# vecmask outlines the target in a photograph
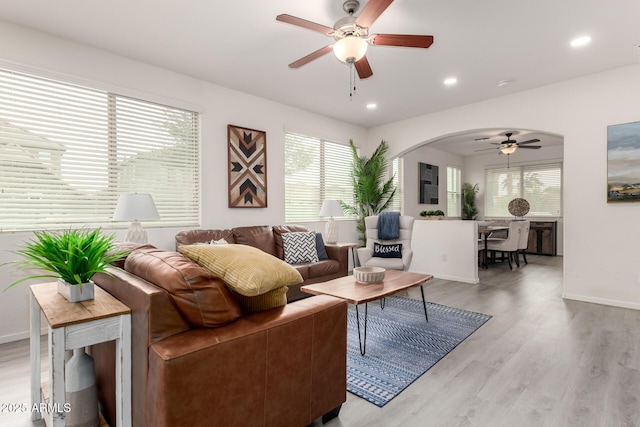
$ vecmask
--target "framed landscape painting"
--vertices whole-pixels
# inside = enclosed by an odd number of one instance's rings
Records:
[[[607,187],[607,202],[619,202],[640,201],[640,122],[633,122],[622,124],[608,126],[607,136],[608,144],[607,148],[608,158]]]
[[[262,208],[267,207],[266,149],[266,132],[232,125],[228,125],[228,169],[229,193],[228,202],[230,208]]]

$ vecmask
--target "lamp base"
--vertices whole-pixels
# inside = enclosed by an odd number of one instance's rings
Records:
[[[129,242],[138,243],[144,244],[148,242],[148,237],[147,232],[141,225],[139,221],[135,220],[132,223],[125,236],[125,242]]]
[[[333,218],[332,216],[329,221],[326,223],[325,228],[325,241],[332,244],[337,243],[338,239],[338,228],[336,223]]]

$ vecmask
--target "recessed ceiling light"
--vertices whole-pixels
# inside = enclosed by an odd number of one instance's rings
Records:
[[[573,47],[579,47],[584,46],[590,43],[591,39],[591,37],[587,36],[582,36],[572,40],[570,44]]]
[[[444,80],[444,84],[449,86],[457,83],[457,78],[453,77],[451,77]]]
[[[498,87],[505,87],[509,86],[511,82],[508,80],[502,80],[497,83]]]
[[[369,109],[373,109],[377,108],[377,104],[375,103],[370,103],[366,105],[366,108]]]

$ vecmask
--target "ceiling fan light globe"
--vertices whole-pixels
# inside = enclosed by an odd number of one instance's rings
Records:
[[[515,145],[508,145],[510,146],[505,146],[500,148],[500,151],[504,154],[511,154],[515,152],[517,148],[517,146]]]
[[[368,44],[366,40],[356,36],[347,36],[337,41],[334,45],[333,51],[337,59],[344,63],[353,63],[358,61],[365,56]]]

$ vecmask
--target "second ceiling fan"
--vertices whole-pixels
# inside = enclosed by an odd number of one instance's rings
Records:
[[[512,131],[504,134],[508,139],[498,143],[491,142],[492,145],[497,145],[499,147],[476,150],[476,152],[497,149],[501,152],[498,154],[505,154],[509,155],[515,152],[517,148],[528,149],[538,149],[542,146],[527,145],[541,141],[538,139],[532,139],[520,142],[519,142],[510,138],[513,134]]]
[[[434,38],[430,35],[375,34],[370,34],[370,27],[384,11],[394,0],[369,0],[357,17],[353,16],[361,4],[356,0],[346,0],[342,7],[349,16],[338,20],[332,28],[286,14],[277,15],[276,20],[319,32],[335,39],[335,43],[321,48],[290,64],[289,68],[298,68],[332,51],[340,61],[355,66],[359,79],[366,79],[374,74],[366,56],[367,45],[411,47],[416,48],[427,48],[432,45]]]

